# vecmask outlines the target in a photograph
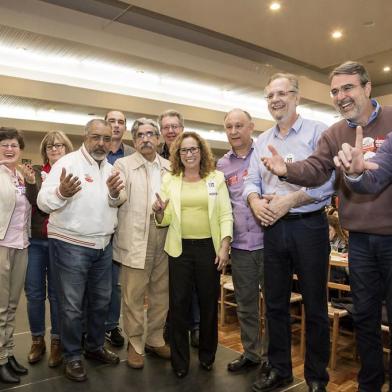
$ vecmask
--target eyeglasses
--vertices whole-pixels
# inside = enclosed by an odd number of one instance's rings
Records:
[[[269,102],[273,100],[275,96],[279,99],[285,98],[291,93],[297,93],[297,91],[293,90],[284,91],[282,90],[276,92],[267,94],[264,98]]]
[[[10,149],[15,150],[20,148],[21,147],[17,144],[0,144],[0,147],[5,150],[8,149]]]
[[[53,144],[50,144],[46,145],[46,151],[51,151],[54,147],[57,150],[64,148],[66,146],[62,143],[57,143]]]
[[[180,148],[179,150],[179,154],[183,156],[185,156],[190,152],[192,156],[193,155],[197,154],[200,150],[200,147],[192,147],[188,148]]]
[[[174,129],[172,130],[176,131],[181,128],[184,128],[180,125],[174,124],[171,124],[167,125],[163,127],[162,126],[162,130],[169,131],[170,129]]]
[[[150,139],[155,136],[159,136],[156,132],[150,131],[148,131],[144,133],[139,132],[136,134],[136,138],[140,140],[144,139],[146,137],[148,139]]]
[[[98,142],[103,141],[105,143],[110,143],[112,141],[112,137],[110,136],[105,136],[93,134],[91,135],[87,136],[95,142]]]
[[[354,89],[358,87],[359,87],[359,85],[347,84],[345,85],[344,85],[339,88],[335,88],[331,90],[330,91],[330,96],[333,97],[337,97],[341,91],[342,94],[349,94]]]

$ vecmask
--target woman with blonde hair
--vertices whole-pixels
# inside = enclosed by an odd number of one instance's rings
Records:
[[[218,343],[218,331],[217,318],[220,271],[227,263],[229,256],[229,248],[232,237],[233,220],[230,200],[223,173],[214,170],[214,160],[210,149],[204,139],[194,132],[184,132],[173,142],[170,152],[170,160],[172,164],[172,172],[163,177],[161,192],[153,206],[157,222],[162,226],[169,226],[164,249],[169,254],[169,298],[171,359],[173,369],[179,378],[186,376],[189,368],[189,343],[188,328],[193,286],[195,285],[200,306],[200,326],[199,357],[200,367],[209,372],[212,368]]]
[[[25,284],[25,291],[27,299],[27,309],[32,339],[32,345],[28,357],[28,362],[32,364],[41,360],[46,350],[45,337],[45,302],[47,292],[50,306],[51,330],[51,350],[48,362],[49,367],[58,366],[62,361],[58,322],[57,300],[55,294],[54,285],[49,262],[49,250],[47,234],[47,226],[49,215],[38,209],[36,201],[38,193],[44,180],[54,164],[62,157],[73,150],[72,144],[68,137],[61,131],[50,131],[44,137],[40,146],[40,152],[44,165],[26,165],[22,167],[26,183],[26,195],[32,206],[31,231],[30,245],[28,249],[28,263]]]

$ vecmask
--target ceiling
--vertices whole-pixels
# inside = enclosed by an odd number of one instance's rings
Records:
[[[301,114],[331,123],[337,119],[329,98],[328,74],[333,67],[346,60],[357,60],[364,63],[371,75],[374,96],[383,104],[392,104],[392,72],[383,72],[384,65],[392,66],[392,39],[392,27],[385,16],[392,15],[392,1],[377,0],[377,6],[370,6],[368,0],[281,0],[282,9],[278,12],[271,12],[268,1],[256,0],[229,1],[221,0],[44,0],[2,0],[0,6],[0,118],[5,125],[11,123],[28,131],[35,132],[56,128],[81,135],[82,125],[94,116],[103,116],[107,109],[114,108],[125,111],[130,121],[142,115],[154,118],[162,111],[172,107],[184,113],[187,127],[201,131],[217,149],[227,148],[221,126],[224,113],[234,107],[245,108],[254,116],[258,132],[267,129],[272,123],[263,96],[263,89],[269,77],[279,70],[299,74],[302,99]],[[339,28],[344,36],[339,40],[331,40],[330,33]]]

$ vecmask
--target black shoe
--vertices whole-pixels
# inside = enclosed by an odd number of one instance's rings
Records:
[[[199,346],[199,329],[193,329],[195,330],[191,330],[190,334],[191,346],[195,348],[198,348]]]
[[[12,370],[8,363],[7,363],[3,365],[0,365],[0,381],[4,383],[20,383],[20,378],[12,372]]]
[[[15,374],[20,375],[25,375],[28,373],[28,369],[23,366],[17,362],[14,356],[10,356],[9,358],[8,356],[8,364],[9,366]]]
[[[211,371],[213,367],[213,363],[209,363],[201,361],[200,364],[201,368],[207,371]]]
[[[112,346],[117,347],[122,347],[124,344],[124,338],[121,333],[121,329],[118,327],[106,332],[105,337],[106,339]]]
[[[88,359],[92,359],[105,363],[115,365],[117,365],[120,361],[118,356],[114,353],[110,351],[105,348],[101,348],[100,350],[91,352],[86,350],[83,355]]]
[[[175,373],[178,378],[184,378],[188,373],[188,371],[184,370],[177,370],[173,369]]]
[[[72,360],[74,361],[70,361],[65,364],[65,374],[67,378],[73,381],[81,382],[86,380],[87,379],[87,375],[84,368],[81,360]]]
[[[287,377],[283,377],[279,375],[276,369],[272,368],[270,372],[264,377],[254,383],[251,389],[256,392],[265,392],[272,391],[278,388],[289,384],[293,382],[293,377],[291,376]]]
[[[313,381],[314,382],[309,382],[308,387],[309,387],[308,391],[311,392],[325,392],[327,391],[324,383],[323,382],[319,382]]]
[[[270,362],[268,361],[263,361],[260,366],[258,371],[260,375],[265,375],[269,373],[271,371],[272,367]]]
[[[248,368],[254,367],[259,365],[259,362],[255,362],[247,358],[243,355],[241,355],[241,356],[229,363],[227,366],[228,371],[232,372],[236,372],[247,369]]]

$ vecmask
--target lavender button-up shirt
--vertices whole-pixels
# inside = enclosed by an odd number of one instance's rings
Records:
[[[247,175],[251,157],[254,148],[253,145],[246,157],[239,157],[231,150],[220,159],[217,164],[217,169],[224,173],[232,205],[234,220],[233,240],[231,246],[237,249],[251,251],[263,248],[263,230],[260,224],[244,201],[242,196],[244,188],[244,179]]]

